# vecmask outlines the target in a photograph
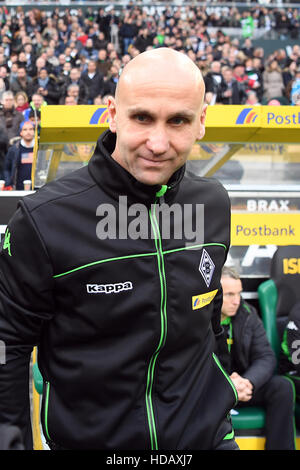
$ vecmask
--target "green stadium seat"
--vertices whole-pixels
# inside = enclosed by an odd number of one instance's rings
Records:
[[[233,428],[237,430],[244,430],[263,429],[265,425],[265,412],[262,407],[258,407],[252,406],[254,407],[248,407],[238,408],[238,414],[231,415]]]

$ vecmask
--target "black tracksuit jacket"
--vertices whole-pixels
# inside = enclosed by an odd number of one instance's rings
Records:
[[[46,439],[68,449],[216,449],[232,430],[228,412],[236,403],[235,389],[213,354],[215,346],[215,331],[219,328],[221,298],[220,275],[229,247],[230,204],[226,191],[217,181],[184,175],[184,167],[175,173],[164,196],[165,204],[180,204],[204,205],[204,241],[198,245],[184,238],[162,237],[159,216],[155,217],[154,203],[160,205],[163,198],[156,196],[161,186],[147,186],[138,182],[110,156],[115,144],[114,136],[108,130],[99,140],[94,155],[87,166],[45,186],[35,193],[24,198],[9,224],[0,257],[0,340],[6,343],[6,364],[0,367],[0,420],[19,425],[26,440],[28,409],[25,390],[28,379],[28,361],[33,346],[38,344],[38,362],[44,381],[41,419]],[[137,202],[146,207],[148,220],[154,236],[134,240],[125,236],[107,239],[98,239],[99,207],[113,207],[119,211],[119,195],[127,196],[128,207]],[[199,269],[202,260],[204,271],[203,276]]]

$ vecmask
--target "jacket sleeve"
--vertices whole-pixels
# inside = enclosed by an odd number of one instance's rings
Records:
[[[7,227],[4,239],[2,240],[0,254],[0,343],[4,348],[4,356],[0,362],[0,423],[13,426],[17,426],[20,430],[25,447],[30,449],[32,445],[32,439],[30,421],[29,390],[29,365],[31,353],[34,346],[38,345],[41,330],[45,322],[51,319],[54,310],[53,306],[52,285],[53,281],[51,264],[41,237],[22,201]]]
[[[248,368],[242,375],[249,380],[253,384],[255,391],[263,385],[271,378],[274,373],[276,366],[276,357],[268,340],[266,334],[263,324],[256,311],[252,311],[248,314],[251,316],[247,328],[251,329],[246,333],[251,335],[250,347],[248,360],[249,364]]]
[[[215,351],[220,358],[223,366],[228,372],[230,365],[230,358],[227,345],[227,339],[223,328],[221,324],[221,312],[223,301],[223,293],[221,281],[221,274],[220,272],[219,286],[218,291],[213,301],[212,327],[215,335]],[[226,190],[220,185],[222,189],[222,203],[224,204],[223,217],[224,243],[226,246],[223,266],[225,265],[228,255],[230,247],[231,219],[231,204],[229,196]]]

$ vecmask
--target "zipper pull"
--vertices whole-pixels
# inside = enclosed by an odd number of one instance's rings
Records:
[[[159,198],[163,196],[169,188],[167,185],[162,185],[160,190],[156,193],[156,197]]]

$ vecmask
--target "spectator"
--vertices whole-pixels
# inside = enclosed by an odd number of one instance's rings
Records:
[[[283,69],[282,74],[285,90],[285,96],[286,96],[289,98],[290,89],[288,92],[288,87],[291,82],[295,77],[297,68],[298,68],[297,65],[296,61],[291,61],[288,67],[287,67]]]
[[[292,105],[296,104],[296,102],[298,102],[300,98],[300,70],[298,69],[294,80],[291,83],[291,87],[290,100]]]
[[[122,53],[125,54],[127,53],[130,45],[133,44],[134,40],[138,33],[138,28],[137,26],[131,17],[127,14],[124,19],[123,23],[120,28],[119,30],[119,34],[121,38],[122,42]]]
[[[229,374],[237,390],[239,402],[237,408],[247,406],[263,406],[266,413],[265,433],[266,437],[266,450],[295,450],[293,388],[288,379],[278,375],[274,375],[276,364],[276,359],[268,340],[262,322],[253,306],[247,303],[241,298],[242,290],[242,282],[234,269],[225,267],[222,272],[221,283],[223,291],[223,303],[221,311],[221,321],[227,338],[228,348],[228,353],[220,352],[219,358]]]
[[[76,105],[78,104],[76,99],[77,98],[71,95],[67,95],[64,99],[64,104],[67,105]]]
[[[205,76],[204,79],[206,88],[206,92],[209,93],[209,92],[217,96],[219,95],[221,88],[221,84],[223,79],[221,71],[221,63],[218,61],[213,61],[211,65],[210,70]]]
[[[98,94],[102,94],[104,82],[103,80],[103,76],[97,69],[97,61],[91,60],[88,64],[87,71],[82,73],[81,78],[82,83],[87,87],[88,91],[88,104],[92,104],[94,99]]]
[[[66,95],[62,96],[60,99],[59,104],[66,104],[65,100],[67,96],[68,97],[73,97],[76,103],[77,104],[84,104],[80,102],[79,94],[80,90],[79,85],[75,83],[70,83],[72,84],[68,85],[66,92]]]
[[[98,51],[97,66],[97,70],[104,76],[102,77],[106,77],[112,64],[111,60],[108,57],[107,50],[105,49],[101,49]]]
[[[136,38],[133,43],[134,45],[141,53],[145,51],[148,47],[153,45],[153,41],[154,37],[149,31],[147,27],[140,29]]]
[[[3,78],[0,77],[0,102],[2,101],[2,97],[4,92],[8,90],[7,89],[4,81]]]
[[[93,60],[97,59],[98,52],[96,48],[94,46],[93,39],[91,38],[87,38],[85,46],[80,50],[80,55],[86,56],[85,57],[89,60]]]
[[[255,91],[248,91],[247,94],[247,98],[245,104],[252,106],[260,105],[261,104],[258,99],[257,94]]]
[[[282,13],[278,15],[276,23],[276,28],[277,30],[280,34],[280,39],[284,40],[287,39],[289,32],[291,26],[290,21],[285,12],[280,12]]]
[[[15,94],[20,91],[23,91],[28,96],[30,93],[32,80],[27,74],[26,68],[23,66],[19,66],[17,70],[17,75],[11,82],[10,86],[10,90]]]
[[[261,100],[263,95],[263,78],[260,69],[255,67],[255,64],[259,65],[258,64],[259,59],[257,59],[247,58],[245,64],[245,72],[248,78],[248,91],[252,90],[256,92],[258,99]]]
[[[255,27],[254,21],[250,11],[244,11],[242,15],[241,21],[242,33],[243,37],[246,38],[252,38]]]
[[[0,128],[2,128],[6,134],[8,139],[8,142],[15,137],[19,135],[19,129],[20,125],[24,118],[22,113],[16,111],[14,104],[14,94],[10,91],[5,91],[2,96],[2,103],[3,107],[0,110]]]
[[[16,190],[24,190],[23,180],[31,180],[31,172],[33,159],[34,137],[35,126],[31,120],[21,122],[19,135],[21,137],[19,141],[10,147],[5,159],[5,166],[4,170],[5,182],[5,187],[11,187]]]
[[[234,78],[232,69],[228,67],[224,67],[222,71],[223,80],[222,81],[217,99],[217,102],[224,104],[243,104],[246,99],[246,95],[245,90],[243,84],[240,83]]]
[[[24,91],[20,91],[15,94],[15,107],[16,111],[20,112],[23,114],[29,107],[28,97],[26,93]]]
[[[2,78],[4,82],[5,86],[5,90],[8,90],[10,85],[8,70],[9,69],[5,66],[0,66],[0,78]]]
[[[42,95],[49,105],[58,104],[59,96],[60,96],[60,92],[56,77],[49,75],[46,68],[41,68],[37,78],[32,80],[31,95],[36,92]]]
[[[271,99],[281,97],[284,95],[284,84],[282,75],[282,71],[279,66],[277,60],[272,60],[269,65],[266,69],[263,74],[263,98],[268,101]]]
[[[72,68],[69,75],[65,79],[62,86],[61,85],[60,92],[61,96],[60,101],[63,101],[67,95],[71,96],[68,90],[75,90],[75,86],[78,88],[78,94],[76,90],[76,95],[74,95],[77,100],[77,104],[87,104],[88,102],[89,91],[87,87],[81,78],[80,70],[77,68]],[[69,87],[72,85],[74,86],[72,89]]]
[[[109,72],[109,76],[107,80],[104,83],[102,94],[103,96],[108,95],[114,96],[115,94],[116,87],[119,79],[119,69],[116,65],[112,65]]]
[[[31,100],[29,108],[24,112],[24,120],[28,120],[30,118],[30,114],[33,110],[33,114],[40,111],[42,107],[47,105],[47,103],[42,95],[38,93],[34,93],[32,96],[32,100]]]
[[[237,80],[240,85],[244,90],[246,92],[249,87],[249,80],[248,76],[245,72],[245,67],[244,63],[237,61],[233,68],[233,77]]]
[[[247,37],[244,42],[243,46],[242,46],[241,50],[247,57],[252,58],[253,58],[254,48],[251,40],[250,37]]]

